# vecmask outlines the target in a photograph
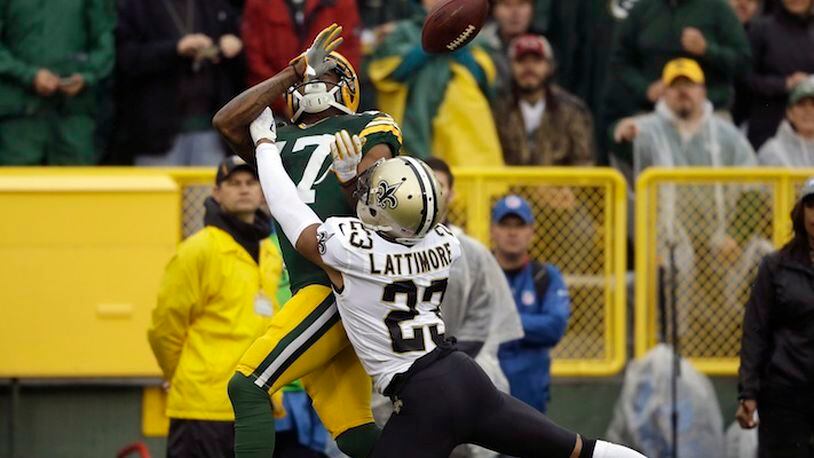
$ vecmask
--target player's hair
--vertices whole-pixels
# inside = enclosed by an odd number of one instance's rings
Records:
[[[440,172],[446,175],[448,179],[450,189],[452,189],[454,185],[454,176],[448,164],[443,160],[439,158],[435,157],[430,157],[423,161],[429,166],[431,170]]]
[[[792,223],[793,235],[792,239],[781,248],[781,254],[788,256],[807,256],[809,248],[809,236],[806,230],[805,221],[804,207],[814,207],[814,194],[800,200],[795,205],[791,211],[790,216]]]

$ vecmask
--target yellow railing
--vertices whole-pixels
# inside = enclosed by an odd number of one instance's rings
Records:
[[[214,175],[213,169],[55,168],[0,168],[0,206],[5,218],[0,225],[5,272],[0,302],[4,305],[4,348],[32,348],[7,354],[16,364],[0,362],[0,375],[66,376],[73,375],[158,375],[143,336],[163,266],[179,240],[203,227],[203,200],[209,195]],[[650,169],[641,176],[636,189],[636,233],[635,354],[640,357],[662,337],[659,302],[670,301],[672,281],[675,277],[679,337],[683,355],[708,374],[732,375],[737,371],[742,311],[757,264],[763,254],[781,245],[790,235],[789,211],[805,178],[814,175],[814,169]],[[555,376],[599,376],[617,373],[625,364],[625,288],[626,192],[624,182],[615,171],[592,168],[516,168],[499,170],[465,169],[455,170],[457,197],[452,206],[451,221],[464,227],[467,232],[490,246],[490,206],[508,191],[521,194],[531,202],[537,216],[537,235],[532,254],[561,268],[572,294],[572,315],[566,336],[553,352]],[[87,339],[88,347],[113,360],[116,352],[103,346],[111,329],[139,367],[105,363],[72,365],[47,358],[48,343],[64,349]],[[163,194],[156,220],[132,219],[131,195],[140,194],[142,212]],[[119,242],[132,244],[118,256],[106,255],[100,249]],[[59,324],[82,330],[81,339],[60,337],[74,333]],[[675,276],[671,273],[670,240],[675,243]],[[109,238],[116,230],[127,236],[120,240]],[[127,278],[108,277],[121,269]],[[22,357],[39,363],[17,364]],[[64,210],[76,204],[78,213]],[[167,238],[167,226],[176,235]],[[135,270],[133,263],[148,263]],[[75,307],[63,316],[66,306]],[[95,357],[93,351],[81,357]]]
[[[563,272],[571,295],[571,316],[565,336],[553,351],[552,373],[556,376],[605,376],[614,374],[623,368],[626,358],[625,280],[626,200],[625,184],[621,175],[610,169],[588,168],[532,168],[520,167],[501,169],[455,169],[455,188],[458,195],[452,206],[450,221],[466,228],[466,232],[490,246],[490,208],[505,193],[518,193],[530,202],[536,216],[536,234],[531,256],[555,265]]]
[[[538,235],[532,254],[559,266],[565,275],[572,297],[572,314],[566,336],[554,351],[553,374],[561,376],[598,376],[616,374],[625,364],[625,322],[624,251],[626,207],[624,183],[620,175],[610,170],[565,168],[518,168],[501,170],[456,170],[456,188],[459,194],[453,207],[452,220],[488,245],[490,207],[504,192],[517,192],[530,199],[537,213]],[[53,337],[81,330],[83,348],[70,348],[72,339],[59,337],[63,350],[75,350],[80,353],[96,346],[104,351],[103,360],[79,364],[55,363],[58,358],[66,359],[66,352],[53,353],[54,359],[43,358],[43,353],[11,353],[14,359],[30,358],[23,372],[13,370],[16,365],[0,362],[0,374],[30,376],[158,375],[144,336],[160,275],[177,242],[203,226],[203,200],[210,194],[215,171],[210,168],[53,168],[0,168],[0,181],[23,177],[45,192],[53,188],[53,181],[70,180],[80,188],[83,179],[130,180],[140,177],[169,177],[175,185],[168,210],[177,212],[177,219],[170,223],[164,218],[148,219],[138,224],[131,219],[121,219],[122,231],[139,232],[146,227],[167,226],[178,236],[167,239],[151,257],[136,256],[137,247],[133,247],[133,269],[143,273],[130,281],[124,296],[111,287],[128,278],[110,280],[118,274],[104,263],[104,255],[75,264],[72,275],[88,280],[80,289],[66,287],[60,294],[71,297],[72,314],[80,316],[70,331],[55,324],[32,334],[40,336],[45,348]],[[7,278],[9,287],[0,300],[10,305],[21,297],[42,309],[39,313],[47,316],[49,308],[64,306],[25,279],[33,270],[12,270],[23,283]],[[102,225],[106,219],[128,215],[128,206],[112,207],[94,221],[70,221],[81,235],[83,225]],[[41,317],[15,313],[15,329],[31,329]],[[128,357],[119,361],[138,362],[132,367],[116,366],[115,370],[104,372],[115,358],[117,348],[127,349]],[[28,213],[49,212],[49,200],[30,200]],[[10,348],[18,347],[19,334],[12,329],[3,343]],[[18,258],[7,266],[25,265],[26,254],[7,247]],[[74,202],[88,214],[93,214],[93,199]],[[105,333],[114,327],[119,339],[113,343]],[[86,290],[105,297],[92,298],[93,304],[83,295]],[[82,240],[84,248],[93,248],[92,236]],[[24,285],[26,290],[15,291],[15,287]],[[16,216],[6,214],[10,223]],[[71,205],[70,201],[61,201],[61,205]],[[8,195],[7,203],[17,198]]]
[[[789,239],[791,228],[789,213],[805,178],[814,175],[814,169],[794,170],[761,168],[729,169],[678,168],[674,169],[649,169],[642,174],[636,185],[635,237],[636,257],[635,301],[635,355],[640,356],[655,345],[661,335],[672,338],[669,332],[673,309],[678,316],[677,330],[681,352],[701,371],[714,375],[733,375],[737,373],[743,310],[756,269],[762,257]],[[661,310],[667,310],[665,320],[661,320]]]

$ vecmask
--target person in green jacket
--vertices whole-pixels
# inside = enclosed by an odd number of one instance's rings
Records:
[[[25,0],[1,0],[0,5],[0,165],[83,165],[95,163],[93,135],[95,127],[95,99],[94,86],[111,72],[114,60],[113,26],[115,20],[111,2],[103,0],[68,0],[57,2]]]
[[[609,75],[613,75],[604,100],[604,115],[607,127],[613,121],[623,117],[651,110],[666,89],[660,79],[661,72],[667,62],[675,58],[684,57],[698,61],[706,77],[707,94],[716,111],[728,110],[732,101],[734,77],[738,71],[748,67],[751,57],[749,44],[743,29],[729,4],[723,0],[639,0],[619,28],[611,58]]]

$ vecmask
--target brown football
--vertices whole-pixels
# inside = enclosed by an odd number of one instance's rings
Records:
[[[422,33],[422,46],[425,51],[432,53],[447,53],[455,51],[468,43],[477,35],[487,18],[489,9],[488,0],[438,0],[429,12],[424,22]]]

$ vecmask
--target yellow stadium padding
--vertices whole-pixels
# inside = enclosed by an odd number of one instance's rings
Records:
[[[145,332],[163,267],[172,255],[179,238],[180,187],[167,175],[87,175],[64,172],[57,174],[0,174],[0,260],[0,303],[2,307],[0,323],[0,347],[9,350],[0,352],[0,377],[141,377],[158,375],[159,371],[146,343]]]

